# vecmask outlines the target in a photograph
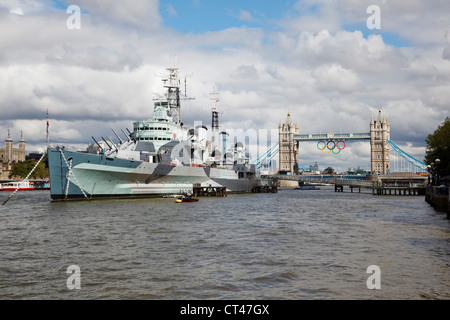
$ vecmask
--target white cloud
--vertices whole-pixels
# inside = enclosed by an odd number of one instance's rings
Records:
[[[2,0],[2,3],[0,4],[0,8],[6,8],[9,12],[14,14],[21,15],[31,13],[37,13],[41,12],[47,8],[51,4],[51,0]]]
[[[22,9],[20,8],[13,8],[15,9],[11,9],[10,12],[14,14],[21,15],[25,14],[24,13]]]
[[[355,92],[363,88],[360,80],[356,73],[351,70],[344,69],[343,67],[338,64],[333,64],[331,65],[325,65],[318,68],[312,71],[312,75],[316,80],[319,85],[320,90],[336,90],[343,94]]]
[[[161,18],[158,11],[159,7],[159,0],[136,0],[129,2],[125,5],[123,3],[119,2],[100,0],[78,0],[77,3],[82,10],[88,11],[92,19],[97,23],[103,22],[109,26],[119,27],[123,27],[145,31],[155,30],[160,26]]]
[[[445,48],[442,54],[442,58],[446,60],[449,60],[450,62],[450,45],[449,45],[446,47]]]
[[[178,15],[177,11],[175,9],[172,4],[168,4],[166,7],[166,12],[168,13],[169,17],[177,17]]]
[[[239,20],[248,22],[252,22],[256,21],[256,20],[249,11],[240,9],[242,10],[239,11],[238,18]]]

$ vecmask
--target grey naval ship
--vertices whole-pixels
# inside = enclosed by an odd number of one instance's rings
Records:
[[[52,201],[115,198],[157,197],[192,193],[194,187],[219,187],[226,188],[227,193],[249,193],[257,183],[255,165],[251,164],[241,143],[234,143],[225,148],[226,133],[219,130],[219,116],[215,103],[212,109],[212,122],[210,128],[200,125],[190,128],[184,125],[182,121],[180,101],[185,97],[180,91],[180,81],[177,68],[168,68],[168,76],[162,79],[165,92],[162,98],[155,99],[152,119],[134,122],[132,132],[128,129],[122,131],[122,138],[112,129],[118,141],[114,142],[110,137],[99,139],[92,137],[95,142],[95,151],[87,152],[71,152],[62,147],[48,147],[47,163],[50,176],[50,192]]]

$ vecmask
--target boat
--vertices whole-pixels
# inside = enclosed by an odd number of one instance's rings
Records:
[[[194,197],[190,195],[185,195],[187,196],[183,196],[176,199],[176,203],[189,202],[196,202],[200,200],[196,197]]]
[[[29,181],[25,180],[11,180],[11,181],[0,183],[0,191],[14,191],[16,190],[21,191],[25,191],[34,190],[34,187],[31,185]]]
[[[320,190],[320,188],[316,186],[312,185],[301,185],[294,188],[297,190]]]
[[[320,190],[320,188],[315,186],[299,186],[294,189],[301,190]]]
[[[191,99],[181,93],[178,68],[167,68],[168,76],[163,78],[164,95],[154,101],[152,118],[133,122],[133,131],[121,129],[124,136],[120,136],[112,129],[117,139],[115,143],[110,137],[99,139],[93,138],[95,148],[89,152],[78,152],[66,150],[64,146],[48,147],[47,164],[51,181],[50,190],[51,201],[78,200],[113,198],[164,197],[181,194],[192,193],[194,187],[210,186],[226,188],[227,193],[249,193],[257,185],[256,168],[246,155],[243,144],[239,142],[230,144],[225,133],[219,130],[219,118],[216,103],[212,107],[212,122],[209,128],[196,122],[192,128],[182,123],[181,100]]]

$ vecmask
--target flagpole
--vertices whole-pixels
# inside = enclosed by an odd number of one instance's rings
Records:
[[[47,110],[47,122],[46,137],[46,143],[48,149],[49,146],[49,121],[48,108]]]

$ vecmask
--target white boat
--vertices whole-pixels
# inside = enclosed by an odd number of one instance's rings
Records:
[[[25,180],[11,180],[13,181],[3,182],[5,183],[0,183],[0,191],[14,191],[18,189],[19,191],[34,190],[34,188],[30,183],[29,181]]]

